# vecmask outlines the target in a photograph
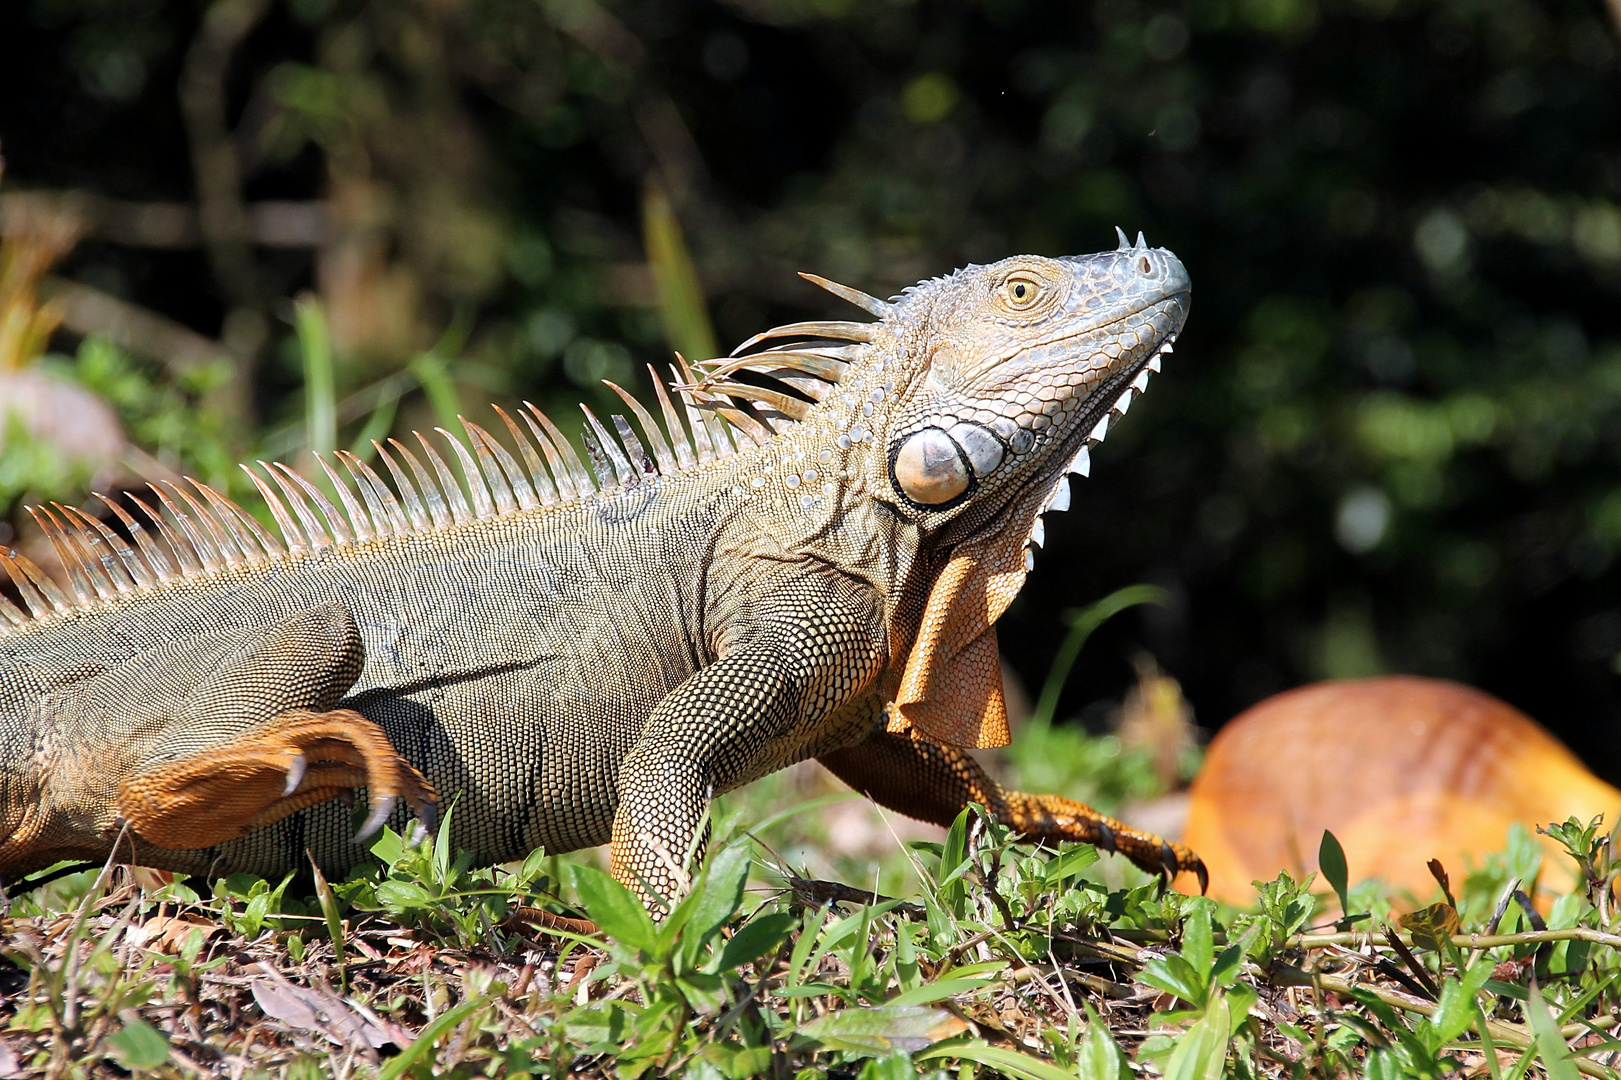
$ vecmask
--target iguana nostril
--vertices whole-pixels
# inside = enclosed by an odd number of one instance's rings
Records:
[[[958,447],[947,433],[937,428],[926,428],[909,437],[896,454],[892,469],[895,483],[908,498],[921,505],[934,506],[949,502],[967,490],[970,480],[969,469]]]
[[[1153,267],[1149,258],[1145,255],[1138,258],[1138,268],[1143,275],[1152,275],[1153,271]]]

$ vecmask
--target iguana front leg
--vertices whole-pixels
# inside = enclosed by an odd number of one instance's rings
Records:
[[[704,818],[711,797],[811,755],[817,747],[858,740],[870,728],[871,717],[840,708],[868,686],[882,667],[883,633],[870,604],[842,585],[811,590],[777,589],[778,613],[752,612],[750,637],[732,646],[725,656],[694,674],[664,698],[652,712],[640,738],[621,764],[612,833],[611,870],[616,879],[640,895],[656,913],[662,902],[675,902],[687,891],[687,857],[700,858],[708,838]]]
[[[930,741],[913,729],[904,733],[879,732],[858,745],[819,756],[819,761],[843,781],[881,805],[918,820],[948,827],[970,801],[983,805],[997,821],[1036,841],[1079,841],[1122,854],[1140,868],[1172,878],[1184,871],[1195,873],[1203,892],[1209,877],[1201,859],[1187,847],[1132,828],[1081,803],[1060,797],[1003,790],[967,752]]]

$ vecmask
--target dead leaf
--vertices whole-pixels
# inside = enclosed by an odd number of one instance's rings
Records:
[[[204,940],[222,932],[224,928],[220,924],[194,914],[187,913],[175,916],[157,915],[142,923],[130,926],[125,932],[125,940],[134,947],[175,955],[179,952],[194,931],[200,931]]]
[[[411,1042],[410,1036],[396,1025],[372,1022],[334,994],[320,990],[298,986],[273,972],[271,977],[256,980],[250,985],[254,999],[265,1014],[291,1027],[318,1033],[340,1046],[367,1046],[374,1050],[391,1043],[403,1047]]]
[[[1437,903],[1425,908],[1398,917],[1399,924],[1411,933],[1415,944],[1425,948],[1438,951],[1444,948],[1447,941],[1459,932],[1461,925],[1456,909],[1449,903]]]

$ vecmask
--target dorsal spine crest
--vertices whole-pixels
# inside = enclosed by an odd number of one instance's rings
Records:
[[[521,413],[526,431],[503,408],[495,409],[517,448],[517,457],[485,428],[460,417],[467,442],[438,427],[457,464],[453,467],[421,431],[414,433],[426,462],[396,438],[372,443],[393,484],[349,450],[314,456],[337,501],[318,485],[280,461],[243,466],[276,523],[273,532],[217,489],[187,477],[190,489],[164,479],[148,485],[153,503],[130,491],[120,497],[139,510],[137,515],[105,495],[96,495],[117,522],[111,526],[84,510],[66,506],[28,507],[68,577],[71,595],[54,585],[40,568],[15,551],[0,552],[0,565],[22,603],[0,598],[0,635],[25,629],[38,620],[66,617],[121,599],[163,589],[177,582],[384,539],[460,526],[589,499],[645,483],[704,473],[746,451],[779,443],[792,455],[792,436],[858,365],[875,333],[871,323],[820,321],[789,324],[755,336],[726,358],[694,366],[678,355],[667,384],[650,368],[663,429],[652,412],[622,387],[608,383],[640,426],[640,435],[626,416],[611,415],[611,430],[586,407],[584,437],[596,478],[546,414],[527,401]],[[806,278],[882,318],[891,305],[855,290],[810,275]],[[730,490],[751,491],[744,480]]]

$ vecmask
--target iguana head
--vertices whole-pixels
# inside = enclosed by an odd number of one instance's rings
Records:
[[[1088,473],[1090,445],[1102,440],[1112,419],[1124,413],[1184,324],[1190,300],[1189,276],[1174,254],[1140,244],[1097,255],[1055,259],[1023,255],[963,270],[911,290],[897,302],[894,322],[916,347],[898,351],[913,358],[910,369],[897,372],[894,400],[883,419],[884,482],[874,493],[931,535],[955,546],[990,531],[1021,531],[1021,542],[1038,519],[1032,509],[1046,507],[1065,487],[1065,472]]]
[[[703,385],[797,420],[745,466],[757,473],[735,490],[806,522],[806,535],[875,531],[838,514],[862,498],[887,508],[904,583],[892,615],[897,653],[904,653],[904,668],[893,688],[898,724],[913,723],[942,742],[991,746],[1007,741],[993,624],[1019,589],[1043,538],[1042,512],[1068,507],[1067,472],[1089,473],[1089,449],[1143,389],[1185,321],[1191,296],[1188,274],[1173,254],[1122,238],[1117,251],[1059,259],[1018,256],[921,283],[888,302],[818,278],[811,279],[878,317],[873,323],[803,323],[775,329],[745,344],[741,353],[770,338],[820,338],[851,342],[845,345],[790,344],[720,362]],[[734,376],[741,372],[778,381],[815,399],[815,406]]]
[[[873,493],[917,525],[939,571],[932,578],[896,694],[895,727],[912,724],[943,742],[994,746],[1008,739],[993,624],[1018,592],[1044,538],[1043,512],[1069,506],[1068,473],[1088,474],[1091,448],[1146,386],[1187,319],[1191,282],[1181,262],[1167,250],[1127,244],[1123,233],[1118,251],[1056,260],[1024,255],[964,270],[911,291],[897,303],[896,320],[913,343],[913,362],[897,381],[882,429],[883,474]]]

